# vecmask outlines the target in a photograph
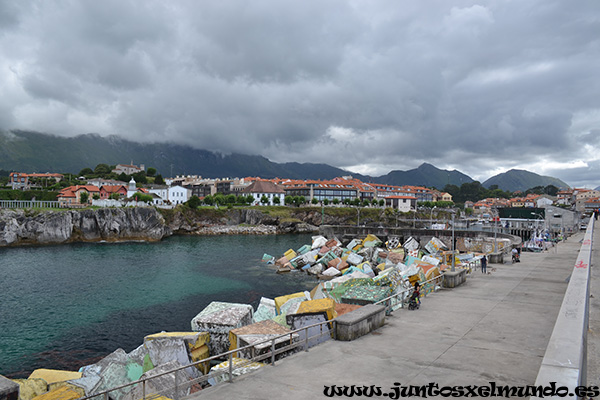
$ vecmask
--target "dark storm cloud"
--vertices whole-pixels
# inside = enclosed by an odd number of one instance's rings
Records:
[[[68,135],[90,132],[113,134],[140,141],[169,141],[217,151],[261,154],[274,161],[323,162],[354,171],[380,175],[395,169],[410,169],[426,161],[442,168],[457,169],[481,180],[510,168],[528,169],[546,175],[551,170],[573,179],[572,185],[594,181],[600,157],[597,131],[600,120],[597,79],[599,44],[595,1],[566,2],[541,0],[515,1],[409,1],[399,4],[393,1],[273,1],[167,2],[166,1],[39,1],[0,3],[0,91],[0,127],[38,130]]]

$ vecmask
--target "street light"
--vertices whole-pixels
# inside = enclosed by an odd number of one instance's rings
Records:
[[[452,256],[452,262],[451,271],[454,272],[455,272],[455,243],[454,228],[455,214],[455,210],[451,210],[452,214],[452,253],[451,258]]]
[[[495,212],[494,221],[494,253],[498,252],[497,251],[497,222],[499,219],[499,214],[497,209],[492,210]]]
[[[431,229],[433,224],[432,220],[432,216],[433,210],[437,208],[435,205],[431,210],[430,215],[430,227]]]

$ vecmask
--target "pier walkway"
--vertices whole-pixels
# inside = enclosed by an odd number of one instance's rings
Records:
[[[378,385],[387,393],[396,381],[404,385],[426,385],[432,382],[441,386],[487,385],[491,382],[511,386],[534,385],[567,287],[569,278],[581,247],[583,230],[551,250],[541,253],[523,253],[519,264],[490,264],[486,276],[479,271],[474,272],[463,285],[453,289],[442,289],[423,299],[421,309],[414,311],[398,310],[386,319],[385,325],[372,333],[350,342],[330,341],[285,359],[228,383],[203,390],[187,398],[197,400],[224,399],[257,399],[280,398],[285,400],[327,398],[324,394],[325,386]],[[600,278],[592,271],[590,313],[590,329],[588,335],[588,385],[600,384]],[[592,251],[592,261],[599,254],[597,243]],[[596,223],[596,232],[600,229]]]

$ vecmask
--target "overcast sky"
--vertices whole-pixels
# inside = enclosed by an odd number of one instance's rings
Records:
[[[425,161],[444,169],[456,169],[482,181],[511,167],[557,177],[574,186],[600,186],[600,3],[596,0],[507,0],[503,1],[415,0],[314,0],[191,1],[110,0],[0,0],[0,128],[33,130],[66,136],[95,132],[103,136],[116,135],[133,141],[171,142],[224,153],[260,154],[276,162],[289,161],[323,163],[374,176],[415,168]]]

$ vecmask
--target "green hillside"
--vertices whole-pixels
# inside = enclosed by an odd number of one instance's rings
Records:
[[[424,163],[417,168],[406,171],[402,171],[396,170],[391,172],[386,175],[376,178],[378,183],[383,183],[393,185],[408,185],[430,187],[434,187],[441,191],[447,184],[460,186],[464,183],[474,182],[472,178],[456,170],[451,171],[439,169],[430,164]]]
[[[297,179],[311,178],[326,179],[348,174],[347,171],[321,164],[300,164],[296,163],[280,164],[274,163],[261,156],[237,154],[224,155],[183,146],[168,144],[141,144],[114,137],[105,138],[94,134],[81,135],[71,138],[65,138],[33,132],[18,131],[0,133],[0,169],[27,172],[55,172],[76,173],[86,167],[93,167],[101,163],[112,165],[132,162],[137,165],[141,164],[154,167],[165,176],[181,174],[195,174],[211,178],[226,177],[260,176],[265,178],[286,177]]]
[[[524,170],[512,169],[506,172],[496,175],[490,178],[483,183],[484,187],[488,188],[493,185],[497,185],[501,189],[513,192],[518,190],[523,191],[535,187],[553,185],[559,188],[567,188],[570,186],[559,179],[547,176],[543,176]]]

